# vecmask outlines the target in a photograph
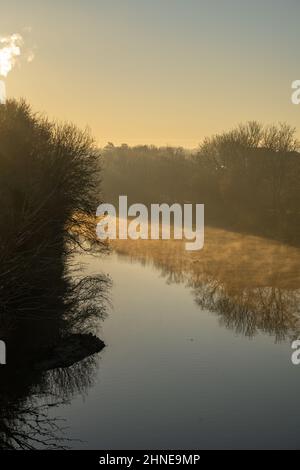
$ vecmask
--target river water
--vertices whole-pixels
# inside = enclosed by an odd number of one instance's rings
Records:
[[[300,299],[299,250],[266,240],[212,229],[204,252],[189,254],[185,252],[179,242],[117,242],[112,253],[103,257],[80,256],[87,274],[108,273],[113,282],[110,294],[111,302],[107,318],[99,324],[99,334],[106,344],[105,349],[97,356],[88,380],[72,394],[71,403],[53,408],[52,417],[64,417],[70,447],[88,449],[181,449],[216,448],[295,448],[299,447],[300,416],[299,403],[300,381],[300,368],[291,363],[291,342],[298,336]]]

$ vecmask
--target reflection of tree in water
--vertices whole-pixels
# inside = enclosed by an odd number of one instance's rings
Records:
[[[48,417],[49,408],[53,405],[49,404],[43,405],[35,403],[35,399],[31,397],[22,403],[6,401],[0,404],[1,408],[1,450],[31,450],[45,446],[54,449],[63,449],[59,435],[61,431],[61,427],[58,421]],[[59,405],[58,401],[56,404]]]
[[[1,316],[1,338],[5,338],[8,353],[7,364],[1,368],[0,415],[0,449],[68,448],[68,441],[64,435],[64,421],[50,415],[57,405],[67,404],[75,394],[84,394],[92,384],[97,367],[97,357],[91,356],[79,361],[74,357],[74,366],[54,368],[48,357],[55,363],[56,358],[50,356],[55,345],[60,344],[63,354],[70,355],[72,360],[72,351],[64,351],[64,344],[71,338],[88,338],[90,333],[95,331],[100,319],[105,317],[107,297],[110,281],[106,276],[74,278],[62,275],[56,278],[52,276],[42,290],[39,281],[34,279],[35,285],[31,288],[42,294],[39,304],[38,294],[31,298],[24,296],[19,305],[15,300],[7,299],[6,305],[13,304],[13,310],[7,310]],[[3,305],[6,299],[2,295]]]
[[[63,449],[68,447],[68,443],[72,441],[64,436],[65,424],[63,419],[51,416],[53,409],[59,406],[68,404],[74,395],[78,393],[85,393],[92,384],[97,366],[97,362],[94,357],[90,357],[67,369],[58,369],[34,375],[29,374],[27,384],[19,381],[14,383],[18,390],[9,390],[9,396],[1,390],[0,403],[1,414],[0,423],[0,443],[1,449]]]
[[[196,303],[201,307],[209,310],[219,315],[221,323],[227,327],[234,330],[238,333],[251,337],[261,331],[274,336],[277,341],[290,337],[298,336],[300,332],[300,290],[296,291],[289,290],[273,287],[242,289],[235,291],[228,290],[227,286],[215,280],[207,280],[204,284],[195,286],[194,291]]]
[[[185,252],[183,243],[179,241],[153,241],[149,240],[127,241],[118,240],[114,242],[115,249],[121,255],[125,255],[144,264],[151,264],[158,268],[169,283],[184,283],[191,288],[197,304],[201,307],[217,314],[222,324],[238,333],[251,337],[261,331],[274,336],[276,341],[292,338],[300,334],[300,249],[265,239],[207,227],[205,246],[201,252]]]

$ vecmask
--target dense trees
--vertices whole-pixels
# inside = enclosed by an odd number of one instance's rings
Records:
[[[103,149],[104,163],[103,189],[107,200],[115,202],[119,194],[127,194],[130,202],[142,202],[148,204],[155,202],[191,202],[206,203],[206,223],[238,230],[243,230],[283,239],[296,244],[300,238],[300,211],[299,207],[300,189],[300,163],[299,144],[295,138],[295,130],[285,124],[274,126],[263,126],[256,122],[250,122],[231,131],[205,139],[196,152],[188,152],[180,148],[144,146],[130,147],[123,145],[117,148],[111,144]]]
[[[9,352],[9,359],[1,374],[0,387],[0,449],[62,448],[59,422],[48,414],[49,410],[68,399],[88,386],[94,364],[93,358],[88,358],[76,365],[69,372],[66,368],[46,373],[47,369],[58,365],[47,363],[49,356],[56,360],[55,351],[64,344],[67,337],[70,348],[62,354],[66,357],[78,350],[78,358],[68,356],[75,361],[90,354],[88,341],[91,336],[84,333],[95,331],[95,323],[104,317],[109,279],[105,276],[86,276],[70,269],[70,255],[83,239],[95,240],[95,213],[99,200],[99,152],[89,134],[79,130],[71,124],[56,124],[34,113],[25,102],[8,101],[5,105],[0,106],[0,332]],[[72,340],[80,339],[75,348]]]
[[[94,214],[98,201],[96,191],[99,187],[99,153],[91,137],[87,132],[79,130],[71,124],[57,124],[33,113],[29,105],[24,102],[10,101],[0,107],[0,194],[1,210],[0,225],[1,243],[7,243],[25,249],[28,243],[33,247],[33,240],[39,243],[43,240],[53,244],[70,234],[63,228],[68,224],[74,224],[74,213]],[[77,225],[82,221],[77,217]]]
[[[68,256],[81,240],[80,234],[84,231],[85,236],[95,233],[95,224],[93,218],[99,199],[99,152],[89,134],[81,131],[71,124],[58,124],[33,113],[29,105],[24,102],[9,101],[0,107],[0,202],[1,206],[0,221],[0,318],[2,313],[11,312],[33,315],[42,315],[41,306],[43,297],[47,306],[47,300],[58,293],[54,291],[57,285],[54,281],[62,277],[66,269]]]

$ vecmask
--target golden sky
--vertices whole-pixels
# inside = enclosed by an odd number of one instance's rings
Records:
[[[26,0],[12,0],[1,6],[0,36],[19,32],[24,36],[27,46],[35,49],[35,59],[31,64],[23,63],[9,74],[6,82],[8,97],[25,97],[37,109],[56,119],[72,121],[82,127],[89,126],[100,146],[109,142],[135,144],[177,145],[193,148],[206,136],[229,129],[240,122],[254,119],[267,123],[285,121],[300,129],[300,106],[291,104],[291,82],[300,78],[299,26],[300,2],[296,0],[164,0]]]

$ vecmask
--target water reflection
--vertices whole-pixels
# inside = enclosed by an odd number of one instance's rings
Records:
[[[180,241],[152,241],[148,240],[130,241],[117,240],[113,242],[114,249],[121,255],[125,255],[144,264],[151,264],[161,271],[168,283],[184,283],[191,289],[197,304],[202,308],[210,310],[219,316],[221,324],[251,338],[260,331],[270,334],[278,341],[299,336],[300,330],[300,250],[268,239],[216,229],[208,228],[206,232],[205,246],[202,251],[188,252],[184,250],[184,244]]]
[[[7,344],[7,365],[1,367],[0,383],[0,448],[5,449],[68,448],[68,441],[65,437],[63,421],[51,416],[51,410],[59,405],[66,404],[77,394],[85,394],[93,384],[98,365],[98,356],[88,354],[100,351],[104,345],[90,333],[95,333],[99,320],[104,318],[106,314],[107,293],[111,283],[106,276],[81,277],[79,272],[66,274],[60,260],[51,259],[52,269],[48,269],[49,279],[37,279],[33,271],[27,279],[29,295],[24,292],[24,284],[20,285],[21,293],[18,289],[18,285],[14,285],[13,295],[11,289],[1,291],[0,336]]]
[[[68,448],[68,443],[73,439],[67,439],[64,433],[65,429],[64,420],[51,416],[51,410],[55,407],[68,404],[74,395],[85,393],[93,384],[97,369],[97,362],[93,356],[67,369],[58,369],[51,371],[33,374],[28,369],[23,372],[18,371],[14,378],[10,372],[1,375],[0,414],[0,449],[64,449]]]

